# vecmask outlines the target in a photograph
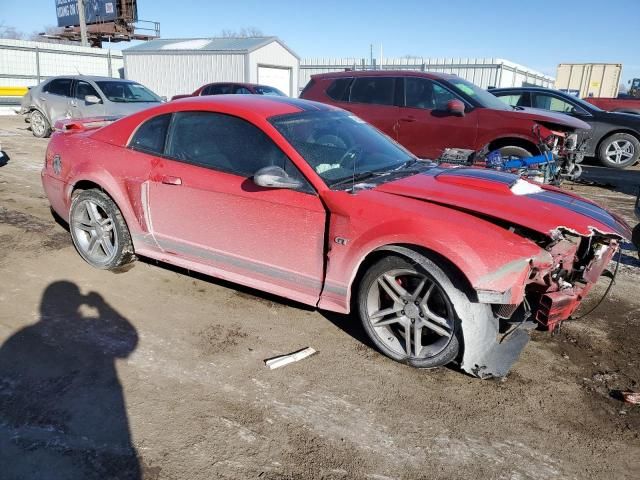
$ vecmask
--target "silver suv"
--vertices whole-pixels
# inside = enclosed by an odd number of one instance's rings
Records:
[[[49,136],[56,121],[65,118],[80,118],[110,116],[125,116],[161,103],[161,98],[142,85],[132,81],[108,77],[88,76],[63,76],[51,78],[30,89],[23,97],[21,107],[21,113],[27,115],[25,120],[30,122],[33,135],[42,138]]]

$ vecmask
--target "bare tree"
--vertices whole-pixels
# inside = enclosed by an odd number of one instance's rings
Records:
[[[39,31],[35,31],[29,36],[29,40],[37,41],[52,42],[52,43],[56,42],[55,39],[49,38],[44,37],[43,35],[50,36],[55,36],[59,34],[61,30],[57,27],[51,25],[43,26],[43,29]]]
[[[240,38],[261,37],[265,36],[263,32],[257,27],[249,26],[251,27],[244,27],[237,31],[233,30],[226,29],[222,30],[220,36],[224,38]]]
[[[0,38],[9,39],[21,40],[25,38],[25,34],[12,26],[7,26],[4,22],[0,22]]]

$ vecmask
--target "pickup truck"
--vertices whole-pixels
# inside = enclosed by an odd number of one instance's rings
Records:
[[[602,98],[590,97],[583,99],[605,111],[636,114],[640,115],[640,98],[623,95],[620,95],[616,98]]]

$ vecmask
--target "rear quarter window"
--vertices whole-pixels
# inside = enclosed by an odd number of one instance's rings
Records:
[[[150,119],[138,127],[129,144],[130,148],[152,154],[158,155],[162,155],[164,151],[166,137],[172,114],[164,114]]]
[[[60,78],[50,81],[42,90],[47,93],[68,97],[72,96],[71,95],[71,90],[72,80],[65,78]]]
[[[329,87],[328,87],[326,92],[329,97],[337,101],[348,101],[348,90],[354,78],[341,78],[333,81]]]
[[[302,90],[300,93],[300,97],[303,97],[305,94],[307,92],[315,86],[316,81],[313,79],[311,79]]]

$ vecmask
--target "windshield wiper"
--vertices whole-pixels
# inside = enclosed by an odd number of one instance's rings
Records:
[[[351,176],[342,179],[331,183],[329,187],[333,187],[353,183],[365,180],[369,178],[376,177],[385,174],[389,172],[386,172],[363,171]]]

